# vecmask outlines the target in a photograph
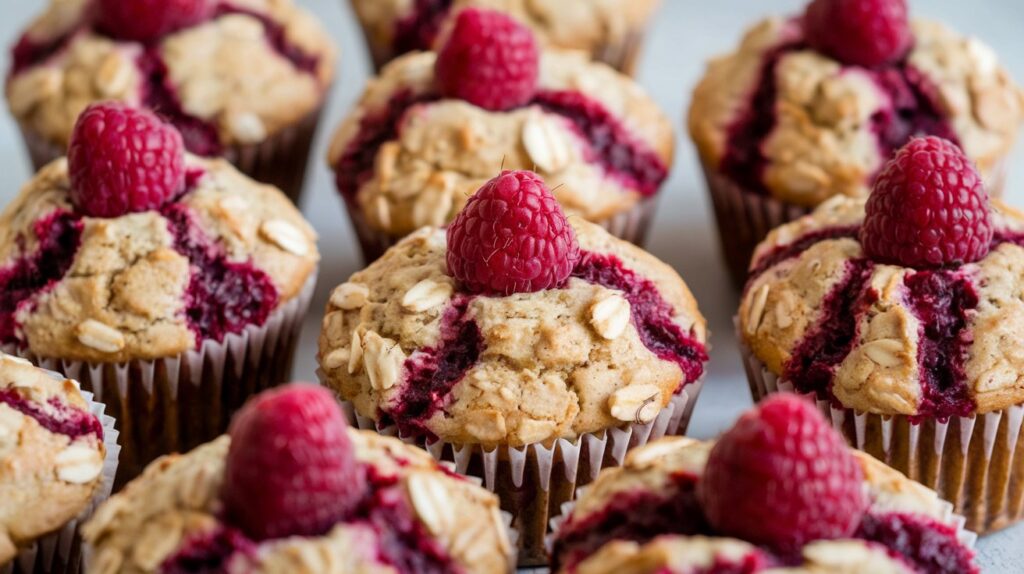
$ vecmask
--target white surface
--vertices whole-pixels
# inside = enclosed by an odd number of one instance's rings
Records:
[[[803,8],[804,0],[664,0],[665,5],[650,34],[639,74],[640,81],[672,118],[677,130],[677,154],[672,176],[663,190],[661,207],[648,249],[676,268],[690,285],[711,325],[713,347],[707,384],[698,403],[690,432],[699,437],[711,437],[729,425],[751,401],[732,334],[731,319],[737,302],[719,255],[713,216],[704,192],[695,151],[681,127],[690,93],[710,56],[734,46],[742,30],[763,13],[792,13]],[[316,337],[319,330],[318,316],[331,289],[360,267],[355,241],[323,160],[329,134],[358,96],[370,70],[359,29],[344,0],[297,0],[313,9],[332,32],[342,49],[339,75],[311,163],[304,211],[320,233],[323,259],[317,296],[303,336],[296,374],[298,379],[314,380]],[[912,0],[918,15],[942,20],[964,32],[978,36],[994,47],[1013,76],[1024,83],[1024,39],[1020,38],[1024,18],[1024,3],[1019,0]],[[6,204],[30,175],[16,127],[6,113],[0,120],[0,204]],[[980,541],[980,560],[986,572],[1021,572],[1024,568],[1024,525]],[[9,47],[43,1],[3,0],[0,10],[0,42]],[[1024,207],[1024,170],[1016,168],[1024,157],[1024,146],[1018,145],[1010,162],[1008,201]],[[3,52],[3,70],[9,67],[7,51]]]

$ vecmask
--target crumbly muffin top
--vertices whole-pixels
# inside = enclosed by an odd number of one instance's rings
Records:
[[[293,537],[253,543],[219,521],[220,493],[230,438],[225,436],[183,455],[165,456],[151,464],[143,474],[102,506],[83,530],[83,537],[93,550],[89,571],[98,574],[160,572],[162,567],[217,537],[225,541],[218,555],[227,571],[265,574],[288,573],[358,572],[368,574],[400,574],[395,566],[379,561],[381,545],[396,542],[376,523],[355,520],[338,524],[320,537]],[[442,470],[427,453],[391,438],[349,429],[359,463],[365,465],[372,486],[388,504],[396,505],[427,539],[421,543],[446,554],[456,571],[504,574],[513,567],[512,550],[496,496],[462,478]]]
[[[500,10],[509,14],[530,27],[544,44],[559,48],[584,50],[599,56],[604,45],[622,43],[638,28],[642,28],[658,7],[659,0],[564,0],[557,2],[530,0],[458,0],[434,3],[421,0],[351,0],[352,5],[370,41],[376,45],[389,47],[394,56],[408,51],[429,49],[443,21],[462,8],[476,7]]]
[[[576,572],[596,573],[619,571],[604,568],[614,563],[626,572],[658,572],[657,566],[682,567],[703,566],[705,561],[721,558],[727,561],[757,565],[769,572],[774,559],[745,542],[729,538],[711,537],[710,527],[705,523],[695,493],[696,484],[703,472],[714,442],[681,437],[667,437],[630,451],[622,466],[603,470],[595,482],[586,489],[555,534],[553,556],[556,565],[568,567],[578,564]],[[850,449],[863,470],[865,488],[871,502],[865,522],[884,523],[892,516],[905,523],[915,522],[949,536],[953,543],[968,545],[973,534],[958,532],[963,518],[952,516],[952,506],[942,501],[935,492],[862,452]],[[893,572],[917,571],[897,559],[885,562],[886,541],[866,532],[862,525],[853,540],[820,541],[803,548],[804,565],[788,572],[862,572],[856,568],[863,564],[876,564]],[[657,538],[671,533],[683,536]]]
[[[281,191],[246,178],[223,160],[208,160],[186,155],[187,192],[158,211],[136,212],[115,218],[92,218],[77,213],[69,198],[68,161],[60,158],[42,169],[0,215],[0,343],[18,347],[36,356],[96,362],[115,362],[173,356],[197,348],[206,340],[218,341],[251,325],[261,325],[276,308],[296,297],[316,269],[319,260],[315,233]]]
[[[88,404],[75,383],[48,371],[37,368],[27,361],[0,353],[0,486],[0,564],[5,564],[14,558],[19,550],[42,536],[58,529],[85,511],[101,484],[106,449],[103,442],[103,429],[100,420],[89,411]]]
[[[451,221],[475,189],[503,169],[532,169],[542,175],[566,210],[595,222],[632,208],[644,197],[656,193],[673,160],[673,133],[667,117],[635,82],[602,64],[589,61],[582,52],[548,51],[542,54],[536,95],[528,106],[503,112],[491,112],[461,100],[439,99],[435,88],[434,67],[436,56],[433,52],[409,54],[392,62],[368,86],[358,104],[337,130],[328,153],[329,164],[336,170],[338,187],[345,199],[358,205],[371,227],[399,237],[426,225],[441,226]]]
[[[957,142],[979,166],[985,178],[995,178],[1024,118],[1024,94],[1010,79],[991,49],[976,39],[964,37],[937,22],[919,21],[913,23],[914,47],[902,62],[878,70],[847,66],[808,48],[800,19],[771,18],[755,25],[745,36],[736,52],[713,59],[695,92],[689,115],[689,130],[706,165],[728,175],[746,189],[799,205],[814,206],[835,195],[866,196],[870,181],[890,154],[914,134],[938,135]]]
[[[216,0],[212,19],[165,36],[150,48],[136,42],[115,40],[94,29],[89,0],[52,0],[46,10],[32,23],[14,49],[14,64],[5,89],[10,109],[20,123],[55,145],[66,146],[76,119],[88,104],[103,100],[117,100],[158,110],[180,127],[190,151],[204,155],[219,155],[223,147],[257,143],[304,118],[320,105],[333,76],[335,56],[332,42],[313,15],[295,6],[293,0]]]
[[[321,332],[319,358],[326,383],[355,405],[358,412],[383,424],[397,424],[402,433],[435,437],[448,442],[522,445],[653,420],[677,392],[701,376],[705,360],[706,324],[685,284],[671,268],[640,249],[610,236],[598,226],[570,217],[583,254],[565,287],[502,297],[462,294],[446,270],[446,232],[428,227],[406,238],[364,271],[358,272],[332,292]]]
[[[837,198],[822,205],[813,214],[774,230],[756,250],[751,266],[751,277],[743,296],[738,316],[741,340],[771,373],[793,382],[797,390],[832,400],[845,407],[882,415],[963,416],[999,410],[1024,401],[1017,342],[1024,338],[1024,309],[1020,294],[1024,280],[1024,215],[995,200],[991,204],[995,232],[991,252],[977,263],[929,271],[873,263],[864,253],[857,236],[864,219],[864,199]]]

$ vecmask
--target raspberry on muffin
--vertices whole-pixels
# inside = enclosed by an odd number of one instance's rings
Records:
[[[993,196],[1001,194],[1005,160],[1024,119],[1024,92],[1014,83],[989,47],[935,22],[908,18],[906,0],[813,0],[803,14],[788,18],[769,18],[750,28],[736,51],[712,61],[694,93],[688,119],[689,132],[698,149],[714,205],[725,258],[736,284],[744,283],[754,248],[773,228],[804,215],[831,197],[866,197],[886,161],[913,137],[938,136],[958,144],[978,166]]]
[[[359,103],[336,131],[328,156],[338,188],[353,221],[367,261],[371,261],[404,236],[424,226],[445,226],[464,206],[469,195],[500,170],[533,169],[552,185],[556,198],[567,211],[602,225],[616,236],[641,244],[654,211],[654,201],[673,161],[673,136],[667,119],[652,100],[629,79],[574,52],[538,49],[528,29],[502,13],[472,8],[461,11],[436,51],[405,55],[388,66],[368,86]]]
[[[495,496],[441,468],[429,455],[396,439],[350,429],[331,393],[313,385],[292,384],[253,398],[236,416],[229,433],[188,453],[161,458],[100,509],[82,531],[92,550],[89,571],[104,574],[125,571],[163,573],[222,571],[257,573],[310,572],[467,572],[503,574],[512,568],[510,537]]]
[[[851,442],[940,491],[968,518],[970,527],[983,532],[1022,518],[1016,506],[1015,445],[1021,430],[1019,412],[1024,406],[1024,393],[1019,384],[1017,340],[1024,315],[1017,293],[1024,278],[1024,215],[987,196],[979,173],[966,155],[950,142],[932,137],[912,140],[884,166],[870,198],[840,198],[827,202],[810,215],[774,230],[756,251],[738,315],[739,336],[747,357],[754,395],[788,389],[816,398]],[[961,474],[963,457],[972,457],[985,472]],[[933,458],[916,456],[921,448],[936,452]]]
[[[717,441],[702,442],[683,437],[662,439],[630,452],[623,467],[605,470],[556,525],[552,557],[554,571],[588,574],[686,572],[812,572],[961,573],[980,572],[974,561],[974,535],[962,529],[963,518],[951,515],[951,506],[933,492],[868,455],[849,449],[812,404],[796,397],[784,395],[768,399],[747,413]]]

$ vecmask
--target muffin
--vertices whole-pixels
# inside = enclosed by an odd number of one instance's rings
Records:
[[[706,323],[686,285],[672,269],[640,249],[579,218],[566,219],[541,179],[531,172],[506,172],[484,185],[446,231],[427,227],[401,241],[381,258],[333,290],[324,318],[319,353],[322,382],[337,392],[361,428],[373,429],[426,447],[435,457],[456,462],[457,471],[483,477],[515,519],[522,541],[521,565],[545,560],[542,543],[550,513],[572,497],[576,486],[590,481],[603,466],[620,463],[627,449],[665,434],[684,433],[700,388],[706,360]]]
[[[936,22],[908,21],[905,0],[814,0],[803,17],[766,19],[749,30],[736,51],[713,60],[695,91],[689,113],[689,132],[699,151],[719,229],[725,261],[737,286],[744,283],[753,250],[772,228],[807,214],[832,196],[866,197],[871,182],[890,155],[915,135],[935,135],[957,142],[977,164],[995,196],[1002,192],[1004,164],[1024,115],[1024,95],[1000,66],[992,50],[976,39],[965,37]]]
[[[953,143],[931,137],[912,140],[882,169],[870,198],[835,198],[810,215],[774,230],[755,252],[750,282],[742,299],[737,324],[754,398],[785,389],[813,397],[851,443],[935,490],[954,504],[973,530],[986,533],[1021,519],[1024,490],[1024,461],[1018,448],[1024,399],[1017,359],[1024,309],[1017,294],[1024,280],[1024,214],[986,197],[979,174]]]
[[[77,383],[52,372],[37,368],[23,359],[0,353],[0,460],[0,496],[3,502],[0,512],[0,571],[13,573],[70,574],[80,572],[81,546],[78,530],[79,522],[91,513],[94,507],[109,496],[116,471],[119,448],[113,419],[103,415],[105,405],[92,401],[92,394],[81,392]]]
[[[699,441],[682,437],[665,438],[630,452],[623,467],[605,470],[556,523],[552,541],[552,571],[581,574],[675,574],[698,572],[900,574],[979,573],[972,548],[976,535],[963,529],[963,518],[952,514],[952,507],[933,492],[868,455],[848,448],[811,403],[790,395],[773,397],[747,413],[717,441]]]
[[[375,433],[351,430],[330,393],[313,385],[289,385],[259,395],[237,414],[228,434],[185,454],[162,457],[98,510],[83,532],[90,549],[89,571],[98,574],[192,572],[222,572],[319,574],[338,573],[397,574],[414,572],[507,574],[515,563],[505,521],[493,494],[445,470],[423,451]]]
[[[302,189],[308,156],[320,112],[333,79],[335,56],[333,44],[313,15],[295,6],[292,0],[177,0],[171,3],[160,0],[52,0],[12,48],[12,63],[5,83],[8,106],[20,126],[29,154],[36,169],[65,154],[76,119],[86,106],[97,101],[116,100],[156,111],[182,131],[189,152],[206,157],[224,157],[253,179],[275,185],[296,201]]]
[[[58,159],[42,169],[0,215],[0,344],[9,351],[78,380],[118,417],[123,445],[120,482],[129,479],[160,454],[190,448],[223,433],[231,414],[254,391],[287,380],[302,318],[311,298],[318,262],[315,233],[281,191],[248,179],[222,159],[210,160],[184,153],[180,134],[150,113],[109,102],[86,109],[76,126],[67,159]]]
[[[550,50],[539,52],[530,31],[501,13],[467,9],[461,12],[439,54],[421,51],[395,60],[371,81],[352,113],[343,121],[330,146],[329,161],[368,263],[374,260],[399,239],[423,226],[443,226],[450,222],[473,192],[502,169],[534,169],[551,183],[557,198],[569,212],[601,225],[617,236],[641,245],[654,213],[656,196],[673,160],[673,136],[670,122],[649,97],[631,80],[577,52]]]
[[[533,30],[544,45],[588,52],[593,58],[631,76],[634,72],[648,22],[658,8],[659,0],[563,0],[559,2],[541,2],[526,0],[351,0],[351,5],[363,28],[371,57],[378,72],[391,60],[408,52],[430,50],[444,23],[460,10],[469,7],[497,9],[509,14]]]

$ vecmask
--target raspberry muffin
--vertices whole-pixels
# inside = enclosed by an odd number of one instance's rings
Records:
[[[88,570],[96,574],[133,573],[241,572],[254,574],[400,573],[455,573],[507,574],[514,564],[509,534],[495,495],[444,469],[423,451],[375,433],[351,430],[330,392],[311,385],[293,384],[258,395],[236,415],[229,433],[186,454],[163,457],[100,508],[83,532],[92,552]]]
[[[370,83],[360,101],[335,134],[328,159],[369,263],[399,239],[423,226],[443,226],[450,222],[472,193],[502,169],[534,169],[553,185],[555,196],[569,212],[599,224],[619,237],[641,245],[654,212],[656,197],[672,163],[673,135],[668,119],[635,83],[604,65],[589,61],[579,53],[551,50],[540,52],[530,31],[507,16],[497,12],[472,9],[461,11],[439,53],[423,52],[403,56],[389,65]]]
[[[378,71],[394,58],[411,51],[425,51],[431,49],[445,22],[451,20],[461,9],[475,7],[501,10],[532,29],[544,45],[589,52],[593,58],[629,75],[634,73],[648,22],[658,8],[659,0],[562,0],[556,3],[527,0],[351,0],[352,6],[364,30],[370,54]]]
[[[159,454],[193,447],[224,432],[231,412],[252,392],[287,379],[302,318],[311,297],[318,261],[314,232],[282,192],[244,177],[225,161],[204,159],[185,153],[180,134],[151,113],[111,102],[89,107],[77,122],[67,157],[45,166],[0,215],[0,346],[78,380],[112,409],[119,421],[124,446],[119,481],[128,480]]]
[[[110,494],[118,459],[117,432],[112,418],[103,416],[104,405],[92,401],[92,394],[80,392],[78,384],[56,373],[37,368],[23,359],[0,353],[0,476],[0,565],[0,571],[17,573],[76,574],[80,572],[81,544],[78,533],[79,521]]]
[[[1024,277],[1024,215],[986,197],[980,176],[967,157],[953,143],[933,137],[912,140],[881,170],[870,198],[836,198],[809,215],[772,232],[754,255],[751,278],[739,310],[738,329],[755,397],[785,389],[813,397],[851,443],[934,489],[955,504],[972,529],[984,533],[1021,519],[1024,490],[1024,462],[1017,448],[1024,405],[1018,361],[1024,313],[1018,293]]]
[[[620,463],[626,449],[658,436],[684,432],[698,393],[706,360],[706,325],[688,288],[672,269],[640,249],[579,218],[567,219],[537,174],[506,171],[480,189],[446,231],[428,227],[404,239],[377,261],[333,290],[324,320],[319,355],[324,384],[335,390],[354,413],[359,425],[426,446],[436,457],[454,460],[458,471],[479,475],[500,495],[504,508],[517,516],[517,527],[522,534],[524,564],[544,560],[542,544],[549,513],[571,498],[576,485],[590,481],[603,465]]]
[[[295,6],[292,0],[52,0],[13,47],[6,87],[8,106],[17,120],[36,170],[65,153],[77,117],[91,102],[115,100],[156,111],[180,130],[190,152],[207,157],[225,157],[250,177],[278,186],[295,201],[302,189],[308,155],[320,111],[332,80],[335,57],[333,44],[313,15]]]
[[[933,492],[868,455],[848,448],[810,402],[788,395],[772,397],[743,415],[736,424],[716,441],[700,441],[679,437],[663,439],[630,452],[623,467],[605,470],[557,523],[552,540],[553,571],[578,574],[787,573],[958,574],[979,573],[972,548],[975,535],[962,529],[963,518],[952,514],[952,507]]]
[[[688,128],[700,155],[718,223],[725,260],[737,285],[744,283],[753,250],[772,228],[804,215],[832,196],[865,197],[884,162],[913,136],[936,135],[959,144],[978,165],[995,196],[1002,192],[1003,166],[1024,116],[1024,95],[998,63],[996,55],[980,41],[963,36],[936,22],[908,21],[906,0],[813,0],[802,17],[766,19],[750,29],[736,51],[713,60],[693,95]]]

